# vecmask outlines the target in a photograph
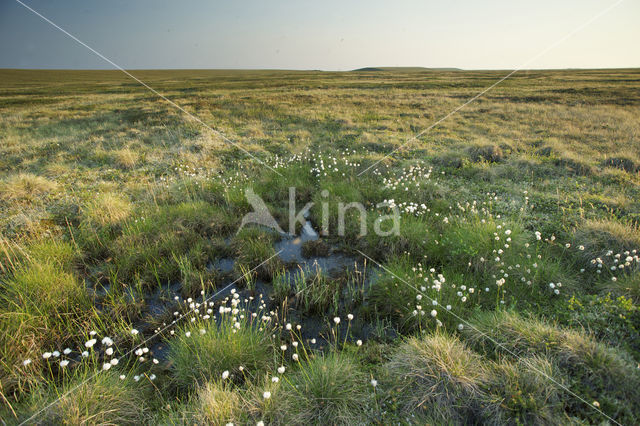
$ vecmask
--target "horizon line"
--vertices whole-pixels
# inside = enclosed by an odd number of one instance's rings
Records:
[[[369,72],[392,71],[406,69],[406,70],[413,69],[417,71],[467,72],[472,71],[512,71],[516,68],[477,68],[439,67],[406,66],[367,66],[353,69],[338,70],[311,68],[307,69],[297,68],[123,68],[130,71],[286,71],[309,72],[352,72],[356,71]],[[0,67],[0,71],[116,71],[120,72],[120,70],[113,68],[74,68],[54,67],[32,68],[10,67]],[[578,71],[601,70],[629,70],[640,69],[640,66],[632,66],[628,67],[578,67],[556,68],[536,68],[518,69],[518,72],[535,71],[570,71],[574,70]]]

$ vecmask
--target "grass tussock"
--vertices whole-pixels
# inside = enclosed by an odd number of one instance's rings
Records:
[[[206,383],[198,390],[197,397],[197,412],[201,422],[208,424],[221,425],[230,423],[241,424],[246,420],[245,410],[242,395],[230,385],[225,385],[222,380],[214,380]]]
[[[293,293],[294,287],[295,277],[293,280],[284,269],[275,274],[272,280],[272,296],[276,303],[280,304],[287,300]],[[303,270],[297,273],[302,273],[303,275]]]
[[[385,383],[387,395],[398,403],[405,416],[428,417],[432,422],[457,424],[468,423],[493,424],[553,424],[564,416],[563,411],[564,394],[562,389],[564,378],[550,361],[542,357],[526,356],[513,361],[503,358],[493,361],[476,352],[455,337],[438,333],[408,339],[397,348],[385,367]]]
[[[594,167],[577,154],[570,152],[564,152],[558,157],[554,159],[554,164],[559,168],[565,171],[565,173],[583,176],[595,175],[596,171]]]
[[[472,162],[476,163],[482,161],[490,163],[494,163],[503,161],[505,159],[505,155],[501,147],[497,145],[489,144],[483,145],[475,145],[467,148],[467,153]]]
[[[236,265],[239,273],[242,274],[241,267],[250,270],[257,268],[255,271],[259,277],[266,279],[272,278],[282,267],[282,263],[277,256],[273,244],[277,239],[277,235],[255,228],[247,228],[239,232],[235,237],[232,244],[233,249],[237,257]]]
[[[81,368],[61,384],[49,383],[49,387],[41,386],[34,390],[29,400],[18,407],[19,418],[23,421],[27,420],[30,415],[43,408],[52,402],[57,401],[38,416],[38,422],[44,424],[60,424],[71,425],[90,424],[103,425],[126,424],[141,424],[148,420],[150,407],[148,403],[150,385],[148,380],[137,382],[130,380],[121,380],[117,371],[101,372],[85,368]],[[73,393],[68,393],[71,389],[75,389]]]
[[[198,383],[219,379],[224,371],[230,372],[233,380],[240,382],[244,381],[246,377],[253,377],[262,373],[270,366],[273,359],[274,351],[269,329],[266,325],[250,324],[248,320],[239,320],[240,328],[236,327],[236,321],[226,313],[218,324],[196,322],[182,328],[176,332],[176,337],[168,341],[170,357],[173,361],[172,370],[172,380],[179,389],[191,389]]]
[[[330,248],[328,244],[321,240],[311,240],[303,243],[301,248],[302,254],[305,258],[316,257],[326,257],[329,253]]]
[[[574,244],[584,246],[581,257],[585,265],[592,260],[600,257],[604,259],[609,251],[613,254],[622,254],[626,251],[640,250],[640,230],[637,226],[617,220],[609,220],[602,219],[598,220],[588,220],[577,229],[574,238]]]
[[[491,402],[482,387],[487,378],[487,367],[479,355],[469,349],[457,339],[439,334],[435,334],[419,338],[409,338],[399,346],[389,362],[384,367],[390,379],[390,384],[403,412],[408,415],[417,412],[428,413],[443,422],[463,423],[467,421],[479,421]]]
[[[102,227],[115,225],[127,219],[131,213],[132,207],[130,201],[123,197],[113,193],[103,193],[99,195],[83,209],[83,213],[84,219],[95,225]]]
[[[574,330],[563,330],[536,320],[508,312],[477,314],[474,323],[475,327],[465,327],[465,336],[472,345],[481,349],[483,353],[505,353],[504,347],[508,350],[504,356],[543,356],[559,368],[569,389],[582,398],[595,401],[609,413],[613,413],[620,422],[634,418],[638,415],[637,407],[629,402],[640,398],[640,376],[635,365],[621,351],[598,342],[589,336]],[[586,419],[598,420],[599,414],[587,406],[573,395],[565,395],[565,408],[570,413]],[[485,335],[489,335],[493,340],[486,339]]]
[[[125,148],[118,150],[114,151],[113,154],[114,159],[117,166],[124,169],[131,169],[135,167],[138,161],[138,154],[134,151],[129,148]]]
[[[0,181],[0,199],[6,202],[28,202],[32,201],[36,198],[47,194],[57,189],[58,187],[57,183],[42,176],[35,175],[30,173],[19,173],[8,177]]]
[[[464,153],[459,150],[449,150],[434,156],[433,162],[437,165],[442,166],[447,168],[458,169],[462,168],[466,166],[470,163],[469,159]]]
[[[83,242],[96,257],[111,256],[113,260],[112,269],[119,282],[127,283],[139,276],[149,287],[181,278],[181,261],[186,255],[193,268],[203,272],[209,260],[215,256],[217,247],[213,238],[230,229],[234,222],[222,208],[203,202],[193,202],[158,207],[146,212],[136,220],[131,220],[123,226],[120,234],[116,236],[85,232],[86,237]]]
[[[604,292],[613,294],[614,296],[623,297],[630,300],[636,304],[640,303],[640,273],[635,273],[621,276],[615,281],[609,280],[600,286]]]
[[[296,306],[303,312],[309,314],[321,314],[327,311],[334,313],[336,312],[341,289],[341,281],[329,278],[321,269],[314,271],[305,271],[301,270],[295,277],[295,296]]]
[[[640,170],[640,165],[636,163],[633,159],[626,157],[610,157],[603,161],[602,164],[604,167],[608,167],[622,170],[629,173],[638,173]]]
[[[562,411],[563,394],[562,383],[564,378],[556,372],[556,367],[547,359],[540,357],[526,357],[513,362],[503,360],[493,365],[487,379],[487,387],[494,404],[498,404],[500,408],[492,413],[492,424],[523,424],[542,425],[553,424],[565,416]]]
[[[276,424],[326,424],[345,425],[365,421],[367,411],[373,403],[373,391],[366,376],[360,369],[356,361],[351,357],[345,354],[332,353],[327,355],[319,355],[307,362],[303,362],[300,366],[300,370],[296,372],[274,392],[271,408],[271,415]]]

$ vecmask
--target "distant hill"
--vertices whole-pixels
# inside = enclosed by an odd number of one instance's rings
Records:
[[[415,67],[366,67],[364,68],[356,69],[352,71],[374,72],[378,71],[401,72],[414,72],[437,71],[462,71],[458,68],[437,68]]]

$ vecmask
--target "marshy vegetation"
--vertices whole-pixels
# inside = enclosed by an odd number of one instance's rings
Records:
[[[420,138],[404,145],[405,141],[502,76],[495,72],[382,70],[345,73],[265,71],[135,71],[139,78],[223,133],[270,167],[265,167],[117,72],[5,71],[0,72],[0,417],[5,423],[203,424],[565,424],[638,423],[640,390],[640,174],[640,72],[633,70],[519,72]],[[244,194],[248,187],[263,199],[282,229],[289,229],[290,186],[297,212],[312,201],[306,221],[317,233],[326,225],[328,235],[313,235],[299,222],[295,237],[250,224],[237,233],[244,215],[253,211]],[[396,208],[400,213],[399,234],[383,236],[373,230],[392,226],[375,220]],[[357,209],[341,211],[340,203],[360,202],[367,210],[364,224]]]

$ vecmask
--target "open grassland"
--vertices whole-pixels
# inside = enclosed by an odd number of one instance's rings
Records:
[[[135,75],[238,145],[233,145],[118,71],[0,71],[0,418],[7,423],[194,424],[388,424],[637,424],[640,419],[640,227],[640,70],[522,71],[416,139],[411,138],[507,73],[392,70],[363,72],[217,71],[133,71]],[[328,225],[329,234],[301,242],[254,225],[240,228],[242,217],[253,210],[244,195],[248,187],[263,199],[282,228],[288,231],[290,186],[295,188],[296,211],[312,201],[308,222],[316,230]],[[394,208],[400,212],[399,235],[381,236],[373,232],[376,218]],[[339,203],[360,202],[368,209],[363,234],[356,209],[340,214]]]

